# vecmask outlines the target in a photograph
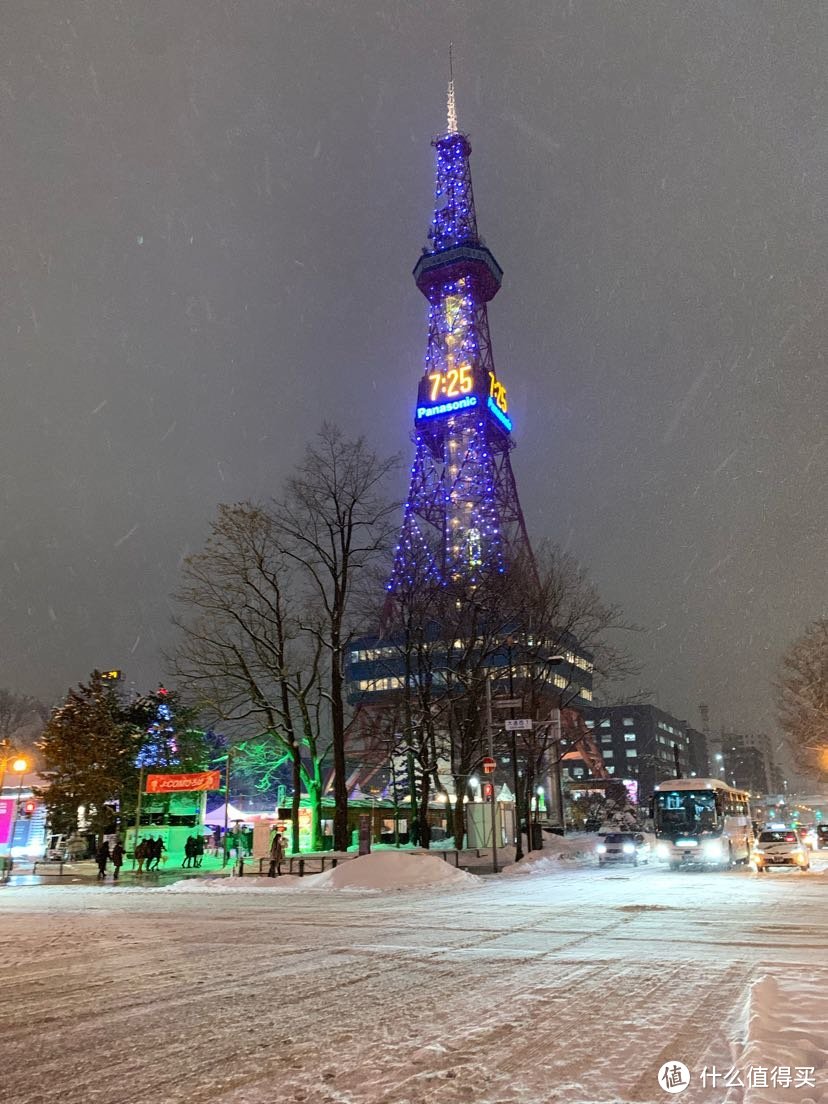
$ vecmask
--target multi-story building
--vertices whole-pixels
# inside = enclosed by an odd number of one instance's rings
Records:
[[[779,750],[768,735],[761,733],[741,733],[723,729],[721,735],[722,759],[726,780],[732,784],[737,784],[755,794],[781,793],[784,788],[784,777],[775,753]]]
[[[679,719],[651,704],[636,704],[589,708],[584,711],[587,727],[591,729],[602,754],[607,771],[620,779],[632,779],[638,782],[639,802],[645,803],[658,782],[679,775],[685,777],[700,773],[694,768],[687,722]]]
[[[711,777],[711,763],[706,733],[687,726],[686,733],[688,741],[690,772],[698,777]]]

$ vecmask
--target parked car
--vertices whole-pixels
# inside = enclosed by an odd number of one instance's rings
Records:
[[[48,862],[64,862],[67,856],[66,837],[61,834],[52,834],[47,839],[44,855],[44,860]]]
[[[617,862],[624,863],[630,863],[637,866],[639,862],[649,862],[651,851],[649,844],[641,833],[627,832],[607,832],[596,846],[596,851],[600,865]]]
[[[757,871],[761,873],[774,866],[787,866],[796,867],[804,871],[809,869],[810,863],[808,848],[796,830],[790,829],[763,830],[754,845],[751,860]]]
[[[819,824],[817,827],[817,846],[820,848],[828,848],[828,824]]]

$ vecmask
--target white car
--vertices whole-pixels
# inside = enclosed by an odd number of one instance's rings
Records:
[[[804,871],[810,868],[809,850],[798,832],[792,829],[776,829],[762,831],[754,845],[750,860],[760,874],[773,866],[792,866]]]
[[[617,862],[624,863],[630,863],[637,866],[639,862],[650,862],[650,845],[641,833],[615,831],[606,833],[596,847],[596,852],[600,865]]]

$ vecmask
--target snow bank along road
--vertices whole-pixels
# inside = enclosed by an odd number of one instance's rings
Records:
[[[721,874],[657,869],[574,870],[551,874],[486,880],[477,886],[376,894],[290,890],[276,882],[186,893],[118,887],[30,887],[0,890],[1,1100],[8,1104],[174,1104],[280,1104],[293,1101],[324,1104],[522,1104],[668,1101],[711,1102],[828,1101],[826,994],[828,990],[828,873],[784,871],[760,877],[741,870]],[[815,1066],[816,1088],[703,1088],[697,1081],[703,1066],[727,1070],[762,1058],[764,1066]],[[684,1061],[695,1077],[690,1089],[674,1098],[657,1086],[657,1070],[667,1060]]]

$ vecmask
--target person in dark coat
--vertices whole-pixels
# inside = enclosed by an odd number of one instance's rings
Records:
[[[97,848],[95,857],[98,867],[98,880],[104,880],[106,875],[106,870],[107,864],[110,858],[110,852],[108,840],[103,840]]]
[[[184,849],[185,857],[183,864],[183,868],[187,868],[193,865],[195,857],[195,840],[192,836],[188,836],[186,840]]]
[[[281,863],[284,858],[284,845],[282,837],[280,833],[276,832],[270,848],[270,861],[268,873],[268,877],[274,877],[281,874]]]
[[[150,845],[151,849],[150,856],[147,866],[147,871],[153,870],[157,871],[163,853],[166,849],[163,843],[163,839],[159,836],[156,840],[150,839]]]
[[[114,881],[118,881],[121,866],[123,865],[124,857],[124,849],[119,839],[116,842],[111,852],[111,860],[113,864],[113,877]]]
[[[194,841],[194,866],[199,867],[202,865],[204,850],[204,838],[203,834],[199,834]]]

